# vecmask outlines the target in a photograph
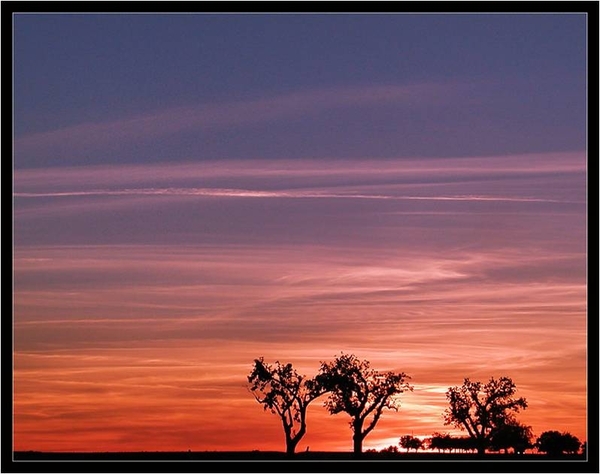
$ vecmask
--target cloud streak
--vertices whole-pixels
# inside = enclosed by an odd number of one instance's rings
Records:
[[[103,166],[99,165],[24,169],[15,169],[15,185],[26,189],[32,186],[60,187],[78,184],[87,188],[131,184],[138,186],[158,181],[183,182],[206,179],[216,181],[225,179],[252,180],[284,180],[297,179],[315,182],[323,179],[346,180],[359,178],[367,181],[376,179],[375,183],[380,184],[382,180],[391,176],[404,179],[410,182],[425,177],[442,179],[447,182],[457,177],[473,180],[492,177],[512,179],[525,176],[564,175],[586,172],[586,152],[571,151],[571,152],[441,158],[425,157],[402,157],[386,159],[353,159],[325,158],[319,159],[308,157],[302,160],[274,159],[269,160],[252,158],[237,160],[204,161],[198,160],[168,164],[120,165]]]
[[[430,213],[443,211],[438,205],[444,204],[443,213],[463,213],[469,203],[482,204],[478,209],[470,208],[468,212],[515,212],[519,203],[530,205],[531,212],[560,211],[554,204],[568,207],[585,203],[585,186],[580,186],[586,174],[585,154],[573,152],[569,153],[444,159],[426,158],[375,160],[239,160],[174,164],[170,166],[158,165],[124,165],[109,167],[50,168],[15,171],[14,186],[15,214],[24,218],[61,213],[80,213],[95,210],[143,209],[164,204],[174,205],[200,198],[269,200],[275,202],[290,200],[304,200],[308,206],[314,199],[327,203],[343,200],[387,203],[377,211],[379,215]],[[394,203],[416,204],[410,207],[392,207]],[[521,207],[520,213],[528,209]]]
[[[387,86],[346,87],[298,92],[267,98],[238,102],[199,105],[173,108],[148,114],[98,123],[85,123],[56,130],[17,137],[14,144],[16,153],[20,155],[37,152],[43,149],[59,147],[67,143],[71,152],[105,144],[154,139],[188,130],[199,130],[248,125],[298,116],[310,115],[332,109],[350,107],[360,107],[385,104],[422,105],[426,103],[430,105],[445,103],[450,87],[438,84],[417,84],[404,86],[391,85]]]

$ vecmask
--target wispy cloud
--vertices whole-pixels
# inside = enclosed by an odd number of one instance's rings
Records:
[[[374,257],[358,253],[353,258],[344,250],[284,246],[276,248],[192,247],[169,251],[168,247],[103,246],[94,248],[45,248],[19,251],[15,257],[15,303],[19,345],[53,340],[76,344],[75,334],[87,334],[84,341],[102,343],[123,338],[146,340],[169,338],[199,338],[262,339],[278,334],[285,340],[295,334],[298,339],[362,338],[368,329],[355,334],[356,322],[371,323],[377,321],[393,329],[409,323],[412,336],[432,340],[432,326],[442,324],[440,336],[446,337],[454,324],[459,332],[472,323],[473,328],[501,328],[519,323],[521,330],[540,330],[535,314],[554,325],[553,317],[569,313],[574,317],[585,313],[585,282],[562,278],[548,283],[546,275],[562,275],[561,268],[581,260],[578,254],[549,257],[526,248],[487,253],[470,251],[457,252],[444,258],[434,253],[408,256],[388,253]],[[323,317],[334,311],[344,312],[331,320]],[[37,255],[45,255],[48,259],[40,262]],[[526,312],[530,316],[525,322],[520,319]],[[378,339],[384,343],[386,336],[381,334]],[[43,307],[44,317],[37,316]]]
[[[378,86],[346,87],[296,92],[278,96],[246,101],[214,104],[203,104],[173,108],[143,115],[97,123],[84,123],[60,129],[18,137],[15,141],[15,150],[17,154],[31,153],[46,148],[52,148],[68,143],[71,152],[103,144],[124,141],[128,142],[152,139],[188,130],[200,130],[267,122],[284,118],[314,114],[329,109],[348,107],[357,107],[382,104],[403,104],[407,105],[440,104],[447,101],[451,87],[438,84],[418,84],[403,86],[390,85]]]
[[[129,165],[32,169],[15,171],[14,182],[15,211],[17,216],[28,216],[56,212],[82,212],[105,209],[145,207],[163,202],[201,198],[297,199],[330,201],[335,200],[406,202],[414,202],[416,207],[399,209],[381,208],[378,213],[440,211],[439,208],[419,208],[418,204],[454,203],[509,204],[581,204],[585,202],[585,187],[581,186],[586,170],[585,153],[570,153],[437,159],[427,158],[372,160],[237,160],[214,162],[181,163],[170,165]],[[503,210],[496,206],[495,213]],[[457,207],[451,212],[461,212]]]
[[[404,157],[385,159],[319,159],[308,157],[300,160],[251,158],[238,160],[205,161],[199,160],[178,163],[131,165],[125,164],[106,166],[99,165],[24,169],[14,169],[15,188],[27,189],[42,186],[53,188],[78,185],[87,188],[133,185],[140,187],[157,181],[184,182],[203,180],[220,181],[226,179],[288,182],[293,179],[319,183],[325,179],[330,179],[337,183],[357,178],[375,184],[385,184],[385,179],[393,178],[411,182],[420,182],[426,176],[433,182],[439,181],[450,182],[458,177],[464,180],[488,179],[492,177],[512,179],[522,177],[577,173],[586,172],[586,152],[580,151],[570,152],[484,156],[445,158],[419,157]]]

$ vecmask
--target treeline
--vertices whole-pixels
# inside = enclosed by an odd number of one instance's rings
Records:
[[[477,451],[477,446],[474,439],[468,436],[454,437],[448,434],[444,434],[434,433],[431,437],[423,439],[410,435],[402,436],[399,440],[398,446],[393,445],[381,450],[381,452],[400,452],[399,446],[409,452],[414,449],[415,453],[422,449],[425,450],[436,450],[439,452],[472,452]],[[367,450],[371,452],[376,452],[376,450]]]
[[[500,452],[518,454],[523,454],[526,450],[535,448],[540,452],[555,456],[566,454],[576,454],[582,451],[585,455],[586,444],[580,442],[578,438],[568,432],[548,431],[544,432],[537,439],[532,435],[531,427],[519,424],[516,430],[514,425],[504,425],[491,439],[486,449],[493,452]],[[448,434],[435,433],[430,437],[423,439],[409,435],[401,436],[398,445],[409,453],[412,449],[416,452],[420,449],[435,450],[446,453],[459,452],[464,453],[475,452],[479,449],[476,440],[469,436],[452,436]],[[385,452],[399,452],[398,446],[390,446],[380,451]]]
[[[385,409],[398,411],[399,397],[404,391],[413,391],[413,386],[409,384],[410,377],[402,372],[382,372],[372,369],[368,361],[358,359],[354,354],[342,354],[327,362],[322,362],[317,374],[310,378],[298,373],[291,363],[283,364],[277,361],[273,364],[266,363],[263,357],[254,360],[252,371],[248,377],[249,389],[258,403],[281,419],[285,437],[286,453],[293,457],[298,444],[307,432],[307,407],[315,400],[323,396],[325,408],[332,414],[346,413],[350,418],[354,455],[361,456],[364,438],[375,428]],[[461,386],[450,387],[445,394],[449,405],[443,414],[445,425],[451,425],[467,432],[468,436],[458,437],[436,433],[424,440],[408,435],[400,437],[399,445],[407,450],[431,449],[446,452],[458,451],[484,453],[488,450],[520,453],[535,447],[540,452],[556,455],[567,453],[576,453],[585,448],[576,437],[567,432],[547,431],[534,441],[531,427],[518,423],[515,414],[527,408],[527,401],[522,397],[516,398],[516,386],[509,377],[491,378],[486,384],[465,378]],[[396,446],[390,446],[386,451],[398,450]]]

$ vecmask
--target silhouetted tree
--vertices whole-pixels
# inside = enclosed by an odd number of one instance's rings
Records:
[[[447,434],[434,433],[431,438],[427,438],[427,446],[431,449],[436,449],[439,451],[445,451],[447,450],[451,452],[454,450],[461,451],[472,451],[477,449],[474,441],[470,436],[460,437],[452,437],[451,435]]]
[[[283,365],[276,361],[274,366],[269,365],[261,358],[255,359],[253,369],[248,378],[250,389],[257,401],[261,404],[265,410],[269,409],[272,413],[276,414],[281,418],[285,435],[286,447],[286,453],[292,457],[295,452],[295,448],[306,432],[306,426],[307,406],[316,398],[324,393],[324,389],[316,384],[314,380],[298,374],[291,363]]]
[[[468,452],[477,450],[477,446],[474,439],[469,436],[462,436],[460,437],[450,437],[450,445],[454,447],[454,449],[464,452]]]
[[[461,429],[466,429],[469,435],[476,443],[478,453],[483,454],[490,441],[498,430],[506,423],[512,421],[512,413],[526,408],[527,404],[524,398],[513,398],[517,388],[509,377],[502,377],[496,380],[492,377],[488,383],[472,382],[466,377],[462,386],[450,387],[446,394],[450,407],[445,412],[445,425],[453,425]]]
[[[432,437],[427,439],[427,443],[430,449],[436,449],[439,451],[445,451],[446,449],[450,449],[450,434],[445,434],[443,435],[437,432],[432,435]]]
[[[426,444],[428,448],[432,450],[436,449],[439,451],[443,450],[441,441],[442,437],[443,436],[438,433],[434,433],[432,436],[426,439]]]
[[[418,450],[423,447],[423,442],[422,440],[411,435],[405,435],[400,438],[399,444],[408,451],[411,449],[414,449],[416,453]]]
[[[565,453],[573,454],[578,453],[581,446],[580,440],[569,432],[560,432],[553,430],[549,431],[543,432],[537,440],[536,445],[538,451],[546,453],[552,456],[559,456]]]
[[[379,452],[384,453],[398,453],[398,447],[393,445],[391,445],[387,447],[380,450]],[[376,450],[372,450],[370,451],[374,451]]]
[[[494,450],[498,451],[503,450],[507,453],[509,448],[513,449],[514,453],[521,454],[527,449],[531,448],[535,445],[532,442],[533,436],[531,427],[519,423],[515,421],[511,421],[501,425],[492,437],[490,441],[490,447]]]
[[[329,363],[322,362],[320,373],[316,377],[318,384],[330,393],[324,405],[332,415],[344,412],[350,415],[351,419],[350,425],[353,431],[353,451],[356,456],[360,456],[364,439],[374,428],[380,418],[384,408],[398,410],[396,395],[413,388],[405,381],[410,378],[404,373],[385,372],[381,373],[370,368],[370,364],[367,360],[361,361],[354,355],[342,354]]]

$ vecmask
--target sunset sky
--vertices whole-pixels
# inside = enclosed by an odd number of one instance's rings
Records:
[[[443,423],[447,389],[464,381],[510,376],[530,407],[517,416],[538,436],[545,430],[567,431],[587,440],[587,273],[586,14],[16,14],[14,20],[14,449],[64,451],[285,450],[281,420],[262,409],[248,390],[247,378],[255,358],[291,363],[309,377],[342,351],[370,361],[374,369],[407,372],[415,391],[401,395],[399,412],[386,411],[364,444],[365,449],[397,445],[400,435],[430,436],[434,432],[465,434]],[[309,407],[308,431],[297,450],[352,450],[348,415],[328,415],[320,398]]]

